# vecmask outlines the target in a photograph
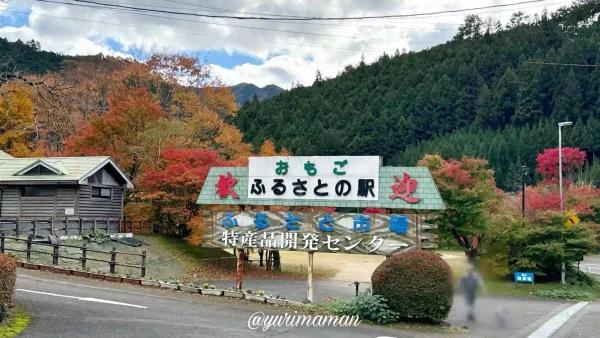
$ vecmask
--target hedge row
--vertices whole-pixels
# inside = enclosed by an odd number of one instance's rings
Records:
[[[16,278],[17,274],[17,266],[15,260],[3,254],[0,254],[0,322],[9,314],[9,311],[13,304],[14,295]]]

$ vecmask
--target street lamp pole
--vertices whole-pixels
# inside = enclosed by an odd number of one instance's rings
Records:
[[[522,166],[521,168],[522,180],[522,215],[524,218],[525,214],[525,190],[526,186],[525,179],[526,175],[528,174],[526,166]]]
[[[560,203],[560,207],[563,211],[563,201],[562,178],[562,137],[561,128],[564,126],[571,126],[572,122],[568,121],[566,122],[562,122],[558,123],[559,135],[559,185]],[[565,274],[566,270],[564,260],[561,264],[561,284],[566,284],[565,278]]]
[[[572,122],[569,121],[565,122],[558,123],[559,141],[559,169],[558,167],[559,173],[559,187],[560,203],[560,207],[562,211],[563,209],[563,197],[562,176],[562,135],[561,128],[564,126],[571,126]]]

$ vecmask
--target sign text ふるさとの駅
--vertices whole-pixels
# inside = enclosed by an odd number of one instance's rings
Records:
[[[443,210],[444,205],[430,172],[427,167],[380,167],[378,156],[340,156],[310,157],[277,156],[273,157],[250,157],[248,167],[212,167],[197,200],[197,204],[214,205],[223,204],[232,205],[353,207],[364,208],[368,207],[398,209],[414,209],[430,211]]]
[[[271,250],[367,254],[390,255],[396,253],[415,249],[417,239],[433,242],[436,236],[423,230],[429,227],[423,226],[418,235],[414,215],[387,215],[332,213],[270,212],[213,212],[212,231],[203,237],[207,247],[230,248],[257,248]]]
[[[302,157],[283,156],[279,157],[250,157],[248,169],[248,199],[285,199],[308,200],[314,199],[321,200],[377,200],[379,184],[379,158],[375,156],[350,156]]]

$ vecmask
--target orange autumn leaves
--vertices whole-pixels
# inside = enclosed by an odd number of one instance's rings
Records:
[[[36,144],[35,139],[37,135],[34,123],[34,118],[33,89],[27,85],[19,84],[9,84],[2,87],[0,91],[0,131],[0,149],[16,157],[31,157],[40,156],[43,152],[42,148]]]
[[[95,83],[87,87],[96,94],[91,97],[102,100],[103,92],[107,92],[105,110],[102,105],[82,123],[76,134],[69,137],[65,143],[65,153],[69,155],[110,155],[133,181],[137,188],[127,192],[125,210],[129,219],[148,219],[173,226],[187,225],[190,241],[197,242],[201,239],[203,222],[195,202],[211,167],[220,166],[245,166],[253,150],[252,146],[243,142],[241,132],[229,122],[235,115],[237,107],[229,90],[211,75],[210,69],[193,58],[182,55],[157,54],[150,57],[145,63],[135,62],[115,65],[111,76],[94,75]],[[266,140],[260,150],[260,155],[288,154],[284,148],[279,153],[271,141]]]

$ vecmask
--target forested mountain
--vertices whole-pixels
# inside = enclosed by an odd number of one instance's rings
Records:
[[[413,164],[423,151],[438,152],[442,141],[410,147],[418,142],[457,131],[474,136],[456,141],[456,148],[463,142],[475,142],[477,136],[488,141],[473,146],[496,148],[498,141],[506,144],[505,150],[516,166],[529,163],[543,144],[557,146],[556,121],[571,120],[587,126],[590,136],[600,135],[600,125],[589,118],[600,119],[600,68],[593,66],[600,65],[600,23],[596,20],[600,9],[600,0],[586,0],[554,12],[530,18],[517,12],[504,27],[499,23],[469,14],[452,41],[421,52],[380,56],[379,60],[370,65],[363,63],[347,67],[337,78],[322,80],[318,75],[312,86],[295,88],[263,102],[246,102],[237,115],[236,124],[244,133],[245,140],[259,146],[266,138],[291,150],[296,155],[379,154],[387,163]],[[543,140],[533,136],[532,130],[538,128],[542,119],[549,129]],[[523,141],[524,148],[517,152],[509,146],[527,135],[530,141]],[[495,170],[508,172],[509,163],[493,160]],[[472,153],[493,158],[490,148]],[[585,150],[599,152],[597,143]],[[566,66],[561,64],[580,64],[589,66]],[[451,155],[459,156],[461,151],[456,150]],[[402,153],[408,147],[411,155]],[[497,139],[496,144],[489,143],[490,139]]]
[[[28,42],[23,42],[19,40],[15,42],[10,42],[6,39],[0,37],[0,72],[12,72],[17,71],[32,74],[42,74],[48,71],[54,72],[59,70],[65,57],[55,53],[51,52],[42,51],[38,42],[32,40]]]
[[[268,85],[264,87],[260,88],[254,84],[244,83],[239,83],[239,84],[232,86],[231,90],[235,97],[235,100],[238,105],[243,105],[247,101],[252,99],[256,94],[258,101],[270,98],[279,94],[285,90],[275,85]]]
[[[495,171],[495,178],[499,187],[511,191],[519,190],[521,182],[521,166],[527,166],[529,184],[534,183],[537,178],[533,170],[536,166],[536,156],[548,148],[555,148],[558,143],[558,136],[557,125],[549,119],[544,119],[531,127],[526,126],[520,127],[509,125],[503,131],[479,130],[475,128],[461,129],[449,134],[437,137],[408,146],[404,152],[392,159],[391,163],[411,166],[416,164],[425,154],[437,153],[446,158],[459,158],[463,155],[487,158]],[[572,126],[563,128],[563,146],[574,146],[586,151],[589,155],[586,171],[578,174],[584,174],[583,181],[592,183],[600,187],[600,162],[596,157],[600,152],[600,119],[596,117],[589,117],[586,124],[581,117]]]

